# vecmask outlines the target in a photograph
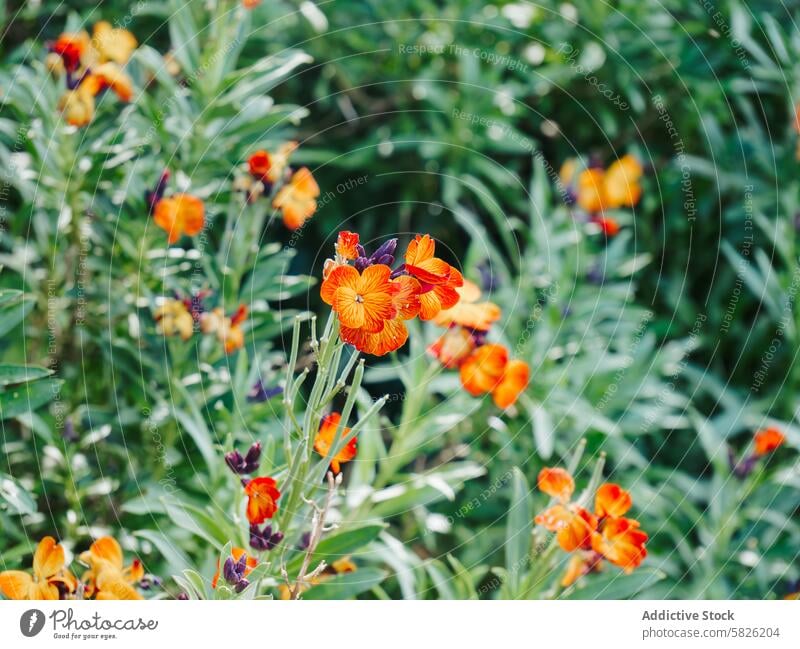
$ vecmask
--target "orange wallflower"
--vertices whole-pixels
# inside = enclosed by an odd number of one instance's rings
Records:
[[[246,9],[251,10],[260,5],[262,0],[242,0],[242,6]]]
[[[200,233],[204,225],[204,205],[201,200],[188,194],[180,193],[168,198],[163,198],[155,205],[154,218],[156,224],[168,233],[168,244],[175,244],[183,234],[193,236]]]
[[[100,65],[92,70],[92,73],[83,81],[81,85],[86,85],[87,90],[95,96],[105,89],[111,89],[118,97],[121,101],[128,102],[131,100],[133,92],[132,83],[130,77],[116,64],[112,62],[108,62]]]
[[[564,503],[569,501],[575,489],[574,479],[565,469],[556,467],[557,468],[544,467],[539,473],[537,483],[539,490],[548,495]]]
[[[462,327],[451,327],[438,339],[427,348],[428,353],[434,357],[446,368],[457,368],[468,358],[475,348],[475,340],[472,334],[467,330]]]
[[[393,319],[397,313],[392,297],[398,286],[390,280],[391,270],[388,266],[377,264],[367,267],[361,274],[353,266],[341,265],[333,269],[321,287],[321,297],[338,315],[343,328],[362,330],[366,333],[378,333],[383,329],[387,321]]]
[[[608,208],[632,207],[638,203],[643,192],[639,182],[643,174],[642,166],[636,157],[630,154],[626,154],[621,158],[613,162],[606,171],[603,179],[605,204]]]
[[[250,524],[255,525],[262,524],[267,518],[272,518],[278,509],[277,502],[280,496],[280,492],[276,486],[276,481],[270,477],[258,477],[249,481],[245,487],[245,492],[248,497],[248,501],[246,513]]]
[[[462,364],[460,368],[460,377],[464,389],[473,396],[477,396],[491,392],[497,387],[502,380],[508,361],[508,350],[500,344],[487,344],[477,348]]]
[[[126,64],[138,45],[136,38],[127,30],[120,28],[114,28],[108,21],[100,21],[94,25],[92,43],[100,58],[101,62],[110,61],[120,65]]]
[[[492,392],[492,396],[495,404],[500,408],[506,409],[515,403],[519,395],[524,391],[528,384],[530,379],[530,368],[526,362],[519,360],[510,360],[506,366],[501,379]]]
[[[341,420],[341,414],[337,412],[333,412],[323,418],[318,432],[314,441],[314,450],[325,458],[332,449],[337,429]],[[355,458],[357,450],[357,441],[354,436],[331,460],[330,467],[335,474],[340,473],[341,469],[340,465],[350,461]],[[346,437],[350,431],[348,427],[343,427],[340,439]]]
[[[556,532],[556,537],[559,544],[566,552],[571,552],[577,549],[590,549],[592,545],[592,538],[597,528],[598,522],[595,516],[583,508],[573,505],[556,504],[535,517],[535,522],[543,526],[550,531]]]
[[[58,600],[60,596],[59,585],[67,593],[74,592],[77,585],[77,581],[70,571],[65,568],[65,555],[63,547],[55,541],[54,537],[46,536],[40,541],[34,554],[32,570],[33,574],[17,570],[11,570],[0,572],[0,590],[6,598],[16,600]]]
[[[455,305],[439,312],[434,318],[434,322],[439,326],[445,327],[455,324],[477,331],[488,331],[492,324],[500,318],[502,313],[500,308],[492,302],[478,302],[481,296],[480,288],[471,281],[464,279],[461,287],[455,288],[460,298]]]
[[[58,105],[59,111],[63,114],[64,118],[69,125],[77,127],[82,127],[88,125],[93,119],[95,112],[95,105],[94,94],[90,87],[86,86],[82,83],[79,87],[73,90],[68,90],[60,99]]]
[[[573,555],[568,563],[567,568],[560,583],[562,587],[566,588],[574,583],[581,577],[591,572],[599,572],[602,568],[602,556],[593,551],[579,552]]]
[[[258,564],[258,559],[249,555],[245,549],[238,547],[231,547],[231,556],[234,562],[238,562],[244,555],[246,557],[245,562],[245,566],[244,577],[248,576]],[[217,562],[217,568],[211,583],[213,589],[216,589],[220,574],[219,559]]]
[[[317,206],[316,200],[320,192],[318,185],[309,169],[303,167],[294,173],[289,183],[282,187],[273,200],[273,208],[281,209],[285,225],[290,229],[294,230],[300,227],[316,212]]]
[[[597,490],[595,497],[595,512],[598,517],[621,517],[632,507],[632,500],[630,494],[624,489],[617,484],[611,483],[603,483]]]
[[[258,150],[248,158],[248,166],[250,174],[254,177],[260,180],[264,180],[269,172],[271,167],[271,161],[269,153],[264,150]]]
[[[169,299],[157,308],[154,314],[154,318],[157,324],[157,330],[165,336],[171,336],[178,335],[185,341],[192,337],[194,329],[194,320],[191,314],[181,300]]]
[[[620,226],[617,220],[610,217],[599,216],[592,219],[593,222],[600,227],[601,231],[608,237],[614,237],[620,232]]]
[[[441,259],[435,257],[435,241],[427,234],[423,236],[418,235],[409,244],[405,257],[405,270],[420,282],[422,289],[420,298],[421,302],[420,319],[429,320],[433,318],[444,309],[449,309],[457,304],[460,297],[456,289],[463,285],[463,278],[460,272]]]
[[[338,235],[335,247],[336,254],[344,260],[354,260],[358,255],[357,247],[359,243],[359,234],[347,231],[341,231]]]
[[[754,435],[755,453],[760,456],[768,454],[774,451],[784,443],[785,437],[779,429],[770,427],[759,431]]]
[[[97,600],[139,600],[143,598],[133,586],[144,577],[144,570],[140,560],[136,559],[125,568],[122,549],[117,541],[113,537],[108,536],[100,538],[93,542],[88,551],[81,554],[80,560],[89,566],[89,571],[83,576],[83,580],[86,584],[86,596],[95,595]]]
[[[586,211],[590,213],[594,213],[602,211],[606,205],[606,201],[604,181],[604,172],[601,168],[592,167],[581,172],[577,177],[576,187],[577,201],[578,205]]]
[[[625,518],[610,518],[605,521],[599,534],[595,534],[592,539],[592,548],[613,563],[628,572],[639,566],[647,555],[645,544],[648,539],[648,535],[640,529],[637,521]]]
[[[51,51],[60,56],[63,62],[64,67],[67,71],[72,72],[76,71],[82,64],[82,60],[90,46],[89,35],[84,31],[77,33],[67,33],[61,34],[57,40],[50,47]]]

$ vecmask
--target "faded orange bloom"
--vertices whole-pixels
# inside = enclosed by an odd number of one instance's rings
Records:
[[[89,124],[93,119],[95,112],[95,105],[94,94],[90,88],[82,84],[76,89],[67,91],[60,99],[58,105],[59,110],[68,124],[78,127],[83,127]]]
[[[289,183],[282,187],[273,200],[273,208],[281,209],[285,225],[291,230],[295,230],[302,226],[316,211],[317,207],[316,199],[320,192],[319,187],[312,174],[308,168],[304,167],[297,170],[293,175]]]
[[[205,223],[203,201],[189,194],[180,193],[168,198],[160,199],[154,208],[154,219],[156,224],[168,233],[168,244],[175,244],[183,234],[194,236],[200,233]]]
[[[397,285],[390,281],[391,270],[388,266],[377,264],[368,267],[361,273],[352,266],[342,265],[335,267],[323,282],[321,288],[321,297],[338,315],[343,328],[362,330],[366,333],[377,333],[382,331],[387,321],[393,319],[397,313],[392,297],[397,290]]]
[[[247,577],[258,564],[258,559],[249,555],[245,549],[238,547],[231,547],[231,556],[234,562],[238,562],[242,556],[246,556],[245,560],[246,564],[243,577]],[[219,559],[217,562],[217,568],[211,583],[213,589],[216,589],[220,574]]]
[[[500,381],[491,393],[495,404],[500,408],[507,408],[514,404],[519,396],[527,388],[530,378],[530,368],[526,362],[519,360],[510,360],[506,366]]]
[[[70,72],[76,71],[81,65],[82,61],[90,46],[89,35],[84,31],[76,33],[63,33],[59,37],[50,47],[51,51],[61,57],[65,69]]]
[[[251,10],[261,4],[262,0],[242,0],[242,6],[246,9]]]
[[[249,157],[248,162],[249,171],[252,176],[260,180],[264,180],[269,172],[271,167],[271,159],[269,153],[264,150],[258,150]]]
[[[632,507],[632,500],[630,494],[624,489],[617,484],[611,483],[603,483],[597,490],[595,496],[595,512],[598,517],[621,517]]]
[[[422,289],[420,299],[421,303],[420,320],[430,320],[444,309],[449,309],[457,304],[460,296],[455,289],[462,286],[464,281],[460,272],[441,259],[435,256],[435,242],[428,234],[416,236],[409,244],[405,257],[405,270],[420,282]]]
[[[434,318],[434,322],[439,326],[445,327],[455,324],[477,331],[488,331],[492,324],[500,318],[502,313],[500,308],[492,302],[478,302],[481,296],[480,288],[471,281],[464,279],[462,286],[455,289],[460,298],[455,305],[438,313]]]
[[[754,435],[755,453],[758,455],[765,455],[774,451],[782,445],[785,441],[785,437],[778,428],[770,427],[759,431]]]
[[[131,100],[133,92],[132,83],[130,77],[116,64],[112,62],[108,62],[100,65],[92,70],[92,74],[88,75],[86,79],[82,82],[81,86],[85,85],[87,90],[95,96],[105,89],[110,89],[117,95],[120,100],[127,102]]]
[[[194,329],[194,319],[182,301],[174,299],[169,299],[157,308],[154,314],[154,318],[157,324],[157,330],[165,336],[171,336],[178,335],[185,341],[192,337]]]
[[[46,536],[39,543],[33,557],[32,575],[26,572],[18,570],[11,570],[0,572],[0,590],[6,598],[16,600],[56,600],[60,598],[59,584],[66,593],[72,593],[76,589],[77,581],[70,571],[65,568],[65,555],[63,547],[55,541],[54,537]]]
[[[598,572],[602,570],[602,557],[593,551],[579,552],[571,557],[560,583],[562,587],[566,588],[574,583],[581,577],[591,572]]]
[[[88,550],[80,555],[80,560],[89,566],[89,571],[83,575],[83,580],[86,584],[86,593],[89,597],[93,595],[99,600],[140,600],[144,598],[135,589],[134,584],[140,581],[144,576],[144,571],[141,561],[136,559],[128,566],[124,567],[123,552],[119,544],[113,537],[108,536],[97,539]]]
[[[459,367],[468,358],[475,348],[475,341],[473,335],[467,330],[462,327],[451,327],[438,339],[427,348],[427,352],[438,360],[444,367],[449,369]]]
[[[359,243],[359,234],[348,231],[341,231],[338,235],[335,247],[336,254],[343,259],[348,260],[356,259],[358,255],[357,247]]]
[[[628,572],[639,566],[647,555],[645,544],[648,539],[648,535],[640,529],[637,521],[625,518],[610,518],[605,521],[599,534],[595,534],[592,539],[592,548],[613,563]]]
[[[581,208],[590,213],[594,213],[602,211],[606,207],[606,202],[604,178],[604,170],[594,167],[585,170],[578,174],[576,185],[577,203]]]
[[[258,477],[249,481],[245,488],[245,492],[248,497],[248,502],[246,512],[250,524],[255,525],[262,524],[267,518],[272,518],[278,509],[277,502],[280,496],[280,492],[276,486],[276,481],[270,477]]]
[[[637,204],[641,197],[642,188],[639,182],[643,174],[642,166],[636,157],[630,154],[626,154],[621,158],[613,162],[606,171],[603,179],[604,187],[605,206],[610,208],[631,207]]]
[[[326,458],[332,449],[337,429],[341,420],[341,414],[337,412],[333,412],[323,418],[318,432],[314,441],[314,450]],[[357,450],[357,439],[354,437],[331,459],[330,466],[335,475],[341,472],[341,464],[348,462],[355,458]],[[348,435],[351,430],[347,427],[343,427],[340,439],[342,439]]]
[[[499,385],[502,380],[508,361],[508,350],[500,344],[487,344],[477,348],[460,366],[460,377],[464,389],[473,396],[477,396],[491,392]]]
[[[227,317],[220,306],[202,315],[201,328],[204,334],[215,334],[217,338],[223,345],[226,354],[230,354],[244,346],[244,333],[241,326],[247,315],[247,309],[245,305],[240,305],[232,317]]]
[[[336,560],[332,562],[331,566],[333,570],[336,574],[341,574],[354,572],[357,570],[357,566],[350,556],[347,556],[340,559]]]
[[[120,65],[127,63],[139,43],[130,31],[120,28],[114,28],[108,21],[100,21],[94,25],[92,43],[99,56],[101,61],[110,61]]]
[[[590,549],[592,545],[592,538],[597,528],[598,521],[594,515],[583,508],[574,505],[556,504],[535,517],[535,522],[543,526],[550,531],[555,532],[557,540],[562,549],[567,552],[571,552],[577,549]]]
[[[537,483],[539,490],[563,503],[567,503],[570,499],[575,489],[574,479],[565,469],[557,467],[553,468],[549,467],[544,467],[539,473]]]

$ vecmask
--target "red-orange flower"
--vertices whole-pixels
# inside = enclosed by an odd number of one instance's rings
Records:
[[[80,32],[78,33],[65,33],[60,35],[58,39],[54,42],[50,49],[61,57],[65,69],[70,72],[76,71],[81,66],[81,60],[90,44],[89,37],[86,32]]]
[[[362,330],[366,333],[377,333],[382,331],[387,321],[392,319],[398,314],[392,300],[398,285],[390,281],[391,270],[388,266],[377,264],[367,267],[361,274],[353,266],[343,265],[335,267],[323,282],[321,288],[321,297],[338,315],[343,329]]]
[[[628,572],[639,566],[647,555],[645,544],[648,539],[648,535],[640,529],[637,521],[625,518],[610,518],[605,521],[599,534],[595,534],[592,539],[592,548],[613,563]]]
[[[420,319],[429,320],[435,317],[441,310],[451,308],[459,302],[459,295],[455,289],[463,285],[463,278],[460,272],[441,259],[435,257],[435,241],[427,234],[423,236],[418,235],[409,244],[405,257],[405,270],[419,281],[421,285],[421,300]]]
[[[462,327],[451,327],[439,338],[427,348],[428,353],[437,359],[446,368],[458,368],[468,358],[475,348],[475,340],[473,335],[467,330]]]
[[[514,404],[520,394],[524,391],[528,384],[530,379],[530,368],[526,362],[519,360],[510,360],[506,366],[501,379],[492,392],[492,396],[495,404],[500,408],[507,408]]]
[[[620,225],[614,218],[599,216],[593,219],[593,222],[598,225],[603,233],[608,237],[614,237],[620,232]]]
[[[460,370],[460,377],[464,389],[472,395],[477,396],[491,392],[497,387],[502,380],[508,361],[508,350],[500,344],[486,344],[476,349],[462,364]]]
[[[575,485],[574,480],[568,471],[562,468],[558,468],[544,467],[539,473],[537,483],[539,490],[548,495],[564,503],[569,501],[575,489]]]
[[[341,231],[338,235],[335,247],[336,254],[343,259],[348,260],[356,259],[358,255],[357,247],[359,243],[359,234],[348,231]]]
[[[154,208],[154,219],[156,224],[168,233],[168,242],[172,244],[178,241],[183,234],[193,236],[200,233],[204,225],[204,205],[202,200],[188,194],[179,193],[167,198],[160,199]]]
[[[320,192],[318,185],[309,169],[304,167],[297,170],[293,175],[289,183],[282,187],[273,200],[273,208],[281,209],[285,225],[292,230],[298,229],[316,212],[317,206],[316,200]]]
[[[248,162],[249,173],[255,178],[259,180],[264,180],[269,172],[271,167],[271,159],[269,153],[264,150],[258,150],[249,157]]]
[[[245,562],[245,566],[244,577],[248,576],[258,564],[257,558],[248,555],[247,551],[245,549],[238,547],[231,547],[231,556],[234,562],[238,562],[244,555],[246,557]],[[217,565],[217,569],[213,577],[211,585],[215,589],[217,585],[220,573],[219,559]]]
[[[245,492],[248,497],[248,501],[246,513],[250,524],[255,525],[262,524],[267,518],[272,518],[278,509],[277,502],[280,496],[280,492],[276,486],[276,481],[270,477],[258,477],[249,481],[245,487]]]
[[[606,206],[610,208],[627,207],[633,207],[640,199],[642,192],[642,188],[639,182],[643,174],[643,167],[636,157],[630,154],[626,154],[611,164],[606,171],[603,180]]]
[[[550,531],[556,532],[556,537],[559,544],[566,552],[571,552],[577,549],[588,549],[592,547],[592,537],[597,528],[598,521],[595,516],[583,508],[573,505],[556,504],[535,517],[535,522],[543,526]]]
[[[481,296],[480,288],[472,282],[465,279],[462,286],[455,289],[460,298],[454,306],[442,310],[434,318],[434,322],[439,326],[446,327],[457,324],[475,331],[488,331],[492,324],[500,318],[502,313],[499,307],[491,302],[478,302]]]
[[[341,414],[337,412],[333,412],[323,418],[318,432],[314,441],[314,450],[325,458],[331,452],[337,430],[341,420]],[[330,464],[332,471],[336,474],[340,473],[341,469],[341,464],[348,462],[355,458],[357,450],[357,439],[354,437],[332,458]],[[341,439],[347,436],[350,431],[348,427],[343,427],[340,438]]]
[[[632,507],[632,500],[630,494],[624,489],[617,484],[611,483],[603,483],[597,490],[595,497],[595,512],[598,517],[621,517]]]
[[[755,453],[758,455],[765,455],[774,451],[784,443],[785,437],[779,429],[770,427],[759,431],[754,435]]]

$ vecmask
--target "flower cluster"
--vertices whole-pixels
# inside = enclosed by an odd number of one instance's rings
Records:
[[[600,164],[592,164],[578,172],[579,162],[573,159],[566,161],[560,170],[560,180],[568,194],[568,200],[575,203],[590,215],[590,219],[610,238],[619,232],[620,226],[616,219],[606,214],[607,210],[635,206],[641,198],[642,190],[640,182],[644,172],[642,165],[636,157],[631,154],[626,154],[612,163],[606,170]]]
[[[354,232],[340,232],[337,240],[335,258],[326,261],[321,289],[321,298],[336,312],[341,326],[340,334],[343,341],[366,353],[380,356],[399,349],[408,339],[408,330],[404,322],[418,316],[422,320],[432,320],[443,310],[454,306],[460,299],[456,289],[464,284],[459,271],[435,255],[435,241],[428,235],[417,235],[410,243],[405,254],[405,263],[396,269],[392,269],[397,240],[391,239],[378,248],[372,255],[368,255]]]
[[[732,448],[729,452],[729,463],[732,471],[737,478],[743,479],[749,476],[758,464],[759,460],[772,453],[785,443],[785,437],[779,429],[773,427],[769,427],[764,429],[757,431],[753,437],[753,451],[738,462]]]
[[[49,52],[46,63],[53,74],[65,77],[66,89],[59,102],[59,108],[68,123],[77,127],[87,126],[92,120],[95,112],[95,99],[101,92],[111,89],[122,102],[131,101],[133,92],[131,79],[123,69],[138,45],[136,38],[127,30],[113,27],[106,20],[94,24],[92,37],[85,31],[61,34],[55,42],[49,44]]]
[[[520,394],[528,385],[530,378],[530,368],[524,361],[511,359],[507,348],[499,344],[487,342],[487,335],[493,323],[501,318],[501,309],[492,302],[482,301],[480,288],[468,280],[464,280],[463,286],[457,289],[460,299],[453,307],[440,312],[434,320],[437,325],[448,328],[446,332],[428,347],[428,352],[447,368],[458,368],[463,388],[473,396],[491,394],[496,405],[501,408],[507,408],[514,404]]]
[[[273,194],[272,205],[276,210],[280,209],[285,226],[293,231],[299,228],[318,210],[316,200],[320,193],[319,187],[310,170],[306,166],[294,171],[288,165],[290,155],[297,147],[296,141],[283,144],[274,154],[261,149],[250,156],[242,174],[238,176],[234,182],[234,190],[244,193],[248,203],[253,203],[261,197]]]
[[[184,341],[190,340],[197,327],[204,334],[215,335],[223,347],[226,354],[230,354],[244,346],[244,333],[242,326],[247,317],[247,307],[241,304],[231,316],[226,316],[221,306],[208,311],[204,308],[203,300],[208,294],[204,292],[200,294],[185,298],[176,297],[167,299],[157,307],[153,314],[158,332],[167,337],[178,336]]]
[[[577,553],[572,559],[562,580],[562,586],[568,586],[582,575],[600,568],[604,559],[628,572],[639,566],[647,555],[645,544],[649,536],[641,529],[638,521],[624,517],[633,504],[630,494],[616,483],[604,483],[596,490],[594,513],[571,500],[576,486],[570,473],[560,468],[543,468],[538,477],[538,486],[541,491],[555,499],[556,503],[535,517],[535,522],[552,532],[556,532],[556,540],[563,551]]]
[[[89,568],[79,580],[67,567],[64,548],[49,535],[40,541],[34,554],[32,574],[18,570],[0,571],[0,590],[6,598],[17,600],[48,600],[90,598],[101,600],[132,600],[143,599],[134,586],[144,583],[145,575],[141,561],[137,559],[125,567],[121,546],[113,537],[102,537],[93,542],[89,549],[80,555],[80,561]]]

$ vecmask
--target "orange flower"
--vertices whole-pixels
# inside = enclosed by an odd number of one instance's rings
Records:
[[[258,150],[248,158],[248,166],[250,174],[255,178],[261,180],[265,179],[271,168],[271,161],[269,153],[264,150]]]
[[[453,306],[440,312],[434,317],[434,321],[438,326],[447,327],[453,324],[457,324],[476,331],[488,331],[492,324],[500,318],[502,313],[499,307],[491,302],[484,302],[478,303],[481,293],[479,287],[471,281],[465,279],[462,286],[455,289],[460,297],[459,301]]]
[[[387,321],[392,319],[398,314],[393,302],[393,295],[399,286],[390,280],[391,270],[388,266],[377,264],[367,267],[361,274],[352,266],[342,265],[335,267],[323,282],[321,288],[321,297],[338,315],[343,328],[361,330],[365,333],[377,333],[383,330]]]
[[[242,6],[246,9],[251,10],[260,5],[262,0],[242,0]]]
[[[87,91],[96,96],[102,91],[106,89],[111,89],[118,97],[122,101],[127,102],[131,100],[133,92],[131,79],[122,70],[119,66],[112,62],[108,62],[100,65],[92,71],[92,74],[88,75],[81,85],[86,87]]]
[[[462,327],[451,327],[436,341],[427,348],[428,353],[434,357],[446,368],[456,368],[460,366],[466,358],[468,358],[475,348],[475,341],[473,335],[468,331]]]
[[[530,368],[526,362],[519,360],[511,360],[506,366],[501,379],[499,383],[492,392],[494,403],[500,408],[506,409],[515,403],[519,395],[524,391],[528,384],[530,379]]]
[[[93,119],[95,112],[95,105],[94,94],[91,89],[82,83],[77,89],[67,91],[60,99],[58,105],[58,109],[63,115],[68,124],[72,126],[81,127],[88,125]]]
[[[314,450],[324,457],[328,456],[332,449],[337,429],[340,423],[341,417],[340,413],[334,412],[323,418],[320,428],[314,440]],[[350,461],[355,458],[357,449],[357,441],[354,436],[332,459],[330,465],[333,472],[337,475],[341,470],[340,465]],[[342,430],[340,439],[346,437],[351,430],[345,426]]]
[[[357,247],[359,243],[359,234],[347,231],[339,232],[335,246],[336,254],[344,260],[355,260],[358,255]]]
[[[242,556],[246,557],[245,561],[246,563],[243,577],[247,577],[258,564],[258,559],[248,555],[245,549],[238,547],[231,547],[231,556],[234,562],[238,562]],[[213,589],[216,589],[220,574],[219,559],[217,562],[217,568],[211,583]]]
[[[420,300],[421,300],[420,319],[429,320],[433,318],[444,309],[449,309],[457,304],[460,297],[456,289],[462,286],[464,281],[460,272],[441,259],[434,256],[435,250],[435,242],[429,235],[417,236],[409,244],[405,257],[405,270],[419,281],[422,288]]]
[[[127,63],[139,43],[130,31],[120,28],[114,28],[108,21],[100,21],[94,25],[93,30],[92,45],[100,57],[101,61],[110,61],[120,65]]]
[[[604,185],[605,205],[610,208],[631,207],[637,204],[641,197],[642,189],[639,182],[643,174],[643,169],[636,157],[630,154],[626,155],[612,163],[606,171],[603,179]]]
[[[580,552],[573,555],[568,563],[567,568],[560,583],[562,587],[566,588],[576,582],[582,576],[592,572],[599,572],[602,568],[602,557],[593,551],[588,552]]]
[[[302,226],[306,220],[314,214],[317,208],[316,200],[320,192],[319,187],[312,174],[307,168],[303,167],[294,173],[289,183],[280,189],[273,201],[273,208],[282,210],[284,223],[290,230],[295,230]]]
[[[604,172],[601,168],[592,167],[583,171],[578,175],[576,184],[577,202],[581,208],[590,213],[594,213],[602,211],[606,205],[606,201],[604,179]]]
[[[598,521],[595,516],[583,508],[573,505],[556,504],[535,517],[535,522],[543,526],[550,531],[556,532],[556,537],[559,544],[566,552],[571,552],[577,549],[590,549],[592,545],[592,538],[597,528]]]
[[[77,585],[76,579],[65,567],[65,555],[63,547],[55,541],[54,537],[46,536],[40,541],[34,554],[32,575],[20,570],[11,570],[0,572],[0,590],[6,598],[16,600],[58,600],[60,596],[59,583],[65,592],[69,593],[74,592]]]
[[[163,198],[155,205],[154,218],[156,224],[168,233],[168,244],[175,244],[184,233],[190,236],[199,235],[204,225],[204,205],[201,200],[188,194],[179,193],[167,198]]]
[[[784,443],[785,437],[779,429],[773,427],[769,427],[756,433],[754,437],[755,449],[755,453],[760,456],[765,455],[774,451]]]
[[[108,536],[100,538],[93,542],[88,551],[82,553],[80,557],[81,561],[89,566],[89,571],[83,576],[83,580],[86,584],[86,596],[96,595],[97,600],[139,600],[144,599],[132,585],[141,580],[145,574],[141,561],[135,559],[128,567],[124,566],[122,549],[117,541],[113,537]]]
[[[474,396],[492,392],[502,381],[508,362],[508,350],[500,344],[486,344],[476,349],[462,364],[460,368],[460,376],[463,387],[469,393]]]
[[[540,491],[564,503],[569,501],[575,489],[575,484],[573,478],[565,469],[556,467],[556,468],[545,467],[539,472],[537,484]]]
[[[84,31],[77,33],[67,33],[61,34],[57,40],[50,46],[51,51],[55,53],[61,57],[65,69],[70,72],[76,71],[81,65],[82,60],[90,45],[88,34]]]
[[[631,495],[617,484],[611,483],[603,483],[597,490],[595,497],[595,512],[598,517],[621,517],[631,508],[632,503]]]
[[[258,477],[249,481],[245,488],[245,492],[248,497],[247,512],[247,517],[251,525],[257,525],[263,523],[267,518],[272,518],[278,509],[277,502],[280,496],[280,491],[277,489],[275,480],[270,477]]]
[[[628,572],[639,566],[647,555],[645,544],[649,536],[643,531],[639,529],[639,523],[635,520],[624,518],[609,518],[603,523],[601,534],[595,534],[592,539],[592,548],[613,563]]]
[[[610,217],[603,217],[599,216],[591,220],[600,227],[601,231],[608,237],[614,237],[620,232],[620,224],[614,219]]]

